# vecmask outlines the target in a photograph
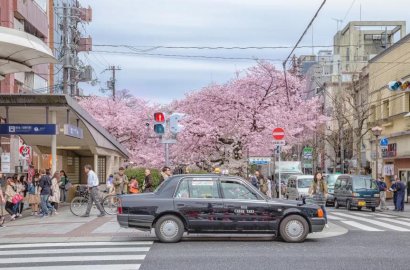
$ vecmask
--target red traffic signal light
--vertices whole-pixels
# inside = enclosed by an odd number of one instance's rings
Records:
[[[155,114],[154,112],[154,118],[155,122],[161,123],[165,122],[165,118],[164,113],[160,112],[156,112]]]

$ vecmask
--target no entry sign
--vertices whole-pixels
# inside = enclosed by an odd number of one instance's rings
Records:
[[[274,128],[272,134],[274,139],[277,140],[283,140],[285,136],[285,132],[283,128]]]

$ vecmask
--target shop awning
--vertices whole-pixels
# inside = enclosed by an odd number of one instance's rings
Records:
[[[31,71],[31,68],[35,65],[42,64],[55,63],[57,62],[53,55],[51,50],[43,41],[36,37],[25,32],[10,28],[0,27],[0,80],[4,79],[4,75],[12,73]]]

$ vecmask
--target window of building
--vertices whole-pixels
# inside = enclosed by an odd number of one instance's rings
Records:
[[[382,118],[385,119],[383,118],[388,118],[389,116],[389,100],[385,100],[384,102],[383,100],[382,113]]]
[[[370,108],[370,114],[369,116],[370,122],[375,122],[376,120],[376,108],[373,104]]]

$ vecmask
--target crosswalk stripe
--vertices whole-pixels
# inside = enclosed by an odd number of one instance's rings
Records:
[[[135,261],[144,260],[145,255],[133,255],[135,254],[129,255],[102,255],[104,256],[98,255],[76,256],[67,256],[55,257],[51,256],[43,257],[35,257],[13,258],[0,258],[0,263],[24,263],[57,262],[68,262],[75,261],[80,262],[91,261],[95,261],[99,262],[104,261],[122,261],[126,260],[131,261]]]
[[[0,245],[0,249],[19,248],[23,248],[44,247],[71,247],[76,246],[80,247],[93,246],[126,246],[147,245],[152,245],[154,241],[136,241],[134,242],[78,242],[56,243],[42,243],[20,244],[8,244]]]
[[[410,230],[405,228],[400,227],[383,222],[378,221],[365,218],[351,215],[346,214],[333,212],[333,214],[344,217],[358,220],[373,224],[374,225],[375,225],[393,230],[405,232],[409,232]]]
[[[373,215],[364,213],[353,212],[349,212],[350,214],[364,217],[370,217]]]
[[[95,247],[90,248],[86,248],[66,249],[24,249],[24,255],[45,254],[59,254],[86,253],[105,253],[103,252],[114,254],[114,253],[133,252],[148,252],[151,247],[135,247],[117,248]],[[5,255],[22,255],[22,250],[17,249],[15,250],[1,250],[0,256]]]
[[[330,220],[346,220],[343,218],[339,217],[329,214],[327,214],[327,218]]]
[[[82,270],[89,270],[93,265],[92,266],[88,265],[77,265],[69,266],[66,265],[62,266],[50,266],[32,267],[22,266],[18,267],[6,268],[4,269],[11,270],[20,270],[24,269],[37,270],[65,270],[69,269]],[[98,265],[98,270],[137,270],[139,269],[141,265],[139,264],[108,264],[106,265]]]
[[[369,231],[384,231],[373,227],[368,226],[354,221],[342,220],[344,221],[340,221],[350,226],[355,227],[362,230]]]
[[[379,213],[376,213],[375,215],[383,217],[392,217],[392,218],[396,216],[392,215]]]
[[[410,222],[410,218],[399,218],[399,220],[402,220]]]
[[[394,219],[388,218],[377,218],[384,221],[388,221],[394,223],[406,226],[409,226],[410,228],[410,223],[407,221],[402,221]]]

